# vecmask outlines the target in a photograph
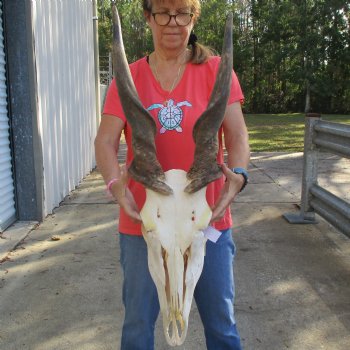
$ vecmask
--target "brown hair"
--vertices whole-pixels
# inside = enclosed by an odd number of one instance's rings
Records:
[[[195,40],[190,40],[189,44],[191,47],[191,55],[189,61],[194,64],[200,64],[206,62],[209,58],[209,57],[213,55],[213,51],[209,48],[199,43]],[[189,6],[194,14],[194,22],[199,18],[201,11],[201,6],[199,0],[182,0],[185,4]],[[146,12],[151,13],[152,9],[152,0],[142,0],[143,10]],[[153,0],[155,3],[156,1],[161,2],[165,0]],[[174,2],[178,0],[172,0]]]

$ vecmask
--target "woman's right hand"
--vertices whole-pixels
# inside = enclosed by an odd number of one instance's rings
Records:
[[[127,182],[128,178],[127,170],[124,164],[120,169],[120,179],[111,186],[111,192],[114,198],[118,201],[119,205],[123,208],[126,214],[136,223],[141,223],[142,221],[138,208],[132,193],[127,186]]]

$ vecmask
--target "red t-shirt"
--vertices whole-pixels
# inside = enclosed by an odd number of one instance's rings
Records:
[[[198,65],[188,63],[186,67],[180,82],[170,94],[163,90],[153,74],[147,61],[146,57],[139,60],[130,65],[130,70],[141,102],[153,117],[157,127],[157,133],[155,139],[158,159],[164,171],[172,169],[180,169],[188,171],[193,161],[195,145],[192,136],[192,130],[196,121],[206,108],[213,88],[220,61],[220,57],[213,56],[205,63]],[[127,166],[131,163],[133,156],[131,145],[131,129],[126,120],[120,101],[115,81],[113,80],[109,88],[106,98],[103,113],[116,116],[125,122],[124,131],[128,148],[127,155]],[[133,223],[121,208],[119,222],[119,231],[128,234],[141,235],[141,225]],[[211,207],[216,201],[225,180],[223,175],[221,178],[207,185],[206,199]],[[141,211],[146,197],[144,186],[130,178],[128,185]],[[243,100],[243,94],[236,75],[233,71],[231,91],[228,104]],[[232,220],[229,207],[223,219],[215,223],[214,227],[219,230],[223,230],[232,226]],[[218,132],[219,143],[219,150],[217,160],[219,164],[223,163],[222,127]],[[176,118],[170,119],[163,118],[169,111]]]

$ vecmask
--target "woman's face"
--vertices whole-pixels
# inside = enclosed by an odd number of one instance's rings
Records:
[[[191,8],[182,1],[163,0],[165,1],[153,1],[151,13],[146,13],[146,19],[152,31],[153,39],[155,48],[158,48],[165,51],[183,51],[187,46],[189,36],[193,27],[194,18],[192,18],[188,25],[182,26],[177,25],[173,16],[169,23],[163,26],[156,23],[160,15],[156,15],[156,18],[151,14],[158,13],[162,14],[167,13],[171,15],[191,13]]]

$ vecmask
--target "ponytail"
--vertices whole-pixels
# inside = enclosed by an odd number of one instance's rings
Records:
[[[194,64],[200,64],[206,62],[209,58],[209,57],[214,55],[213,51],[210,48],[203,45],[197,42],[197,36],[192,32],[190,35],[188,43],[191,47],[191,56],[189,60],[189,62],[190,62]]]

